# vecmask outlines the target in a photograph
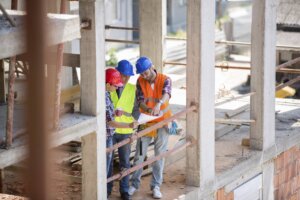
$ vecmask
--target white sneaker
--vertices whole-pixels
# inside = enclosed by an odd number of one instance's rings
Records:
[[[134,194],[137,189],[133,186],[130,186],[128,190],[128,194],[131,196]]]
[[[162,197],[162,193],[160,192],[160,188],[157,186],[155,186],[152,191],[153,193],[153,198],[157,199],[161,199]]]

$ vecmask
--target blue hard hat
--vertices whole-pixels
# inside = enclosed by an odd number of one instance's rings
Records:
[[[134,75],[133,68],[133,67],[129,61],[125,60],[122,60],[118,62],[118,66],[115,68],[122,74],[128,76],[132,76]]]
[[[137,69],[136,73],[138,74],[142,73],[148,69],[152,66],[152,62],[149,58],[145,57],[141,57],[137,60],[136,65],[136,71]]]

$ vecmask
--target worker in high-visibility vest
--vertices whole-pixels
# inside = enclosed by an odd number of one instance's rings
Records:
[[[172,83],[170,78],[163,74],[157,72],[154,67],[150,59],[146,57],[140,57],[136,63],[137,74],[140,74],[136,86],[137,90],[136,95],[137,101],[141,112],[146,114],[155,115],[162,115],[162,116],[152,121],[141,127],[144,129],[157,123],[171,116],[172,114],[169,107],[169,100],[171,96]],[[152,140],[154,140],[154,146],[155,156],[156,156],[166,151],[168,142],[169,132],[168,126],[167,125],[149,133],[145,136],[141,137],[137,142],[134,164],[135,165],[141,164],[144,160],[147,153],[147,149]],[[155,162],[152,166],[152,179],[150,184],[150,188],[153,194],[153,198],[159,199],[163,197],[160,189],[163,179],[164,158]],[[132,195],[140,186],[142,171],[141,169],[134,172],[131,179],[131,185],[129,189],[129,194]]]
[[[140,113],[136,101],[136,86],[128,82],[130,77],[134,75],[133,67],[129,61],[125,60],[121,60],[116,68],[120,72],[121,76],[124,86],[119,88],[115,91],[111,92],[111,96],[115,109],[115,121],[123,123],[131,123],[135,122],[138,118]],[[131,145],[130,143],[118,148],[118,150],[120,171],[122,171],[130,168],[130,161]],[[133,128],[116,128],[114,136],[113,135],[114,144],[131,137],[132,133],[134,132]],[[128,193],[129,187],[129,175],[120,180],[120,186],[119,191],[123,200],[131,199],[131,197]]]
[[[114,93],[116,90],[124,85],[122,79],[121,74],[115,69],[110,68],[106,70],[106,91],[105,95],[106,103],[106,148],[113,146],[113,138],[115,134],[115,130],[118,130],[118,128],[131,129],[135,128],[137,125],[137,123],[133,121],[121,122],[115,118],[115,110],[114,105],[112,101],[112,98],[111,93]],[[111,177],[112,176],[113,160],[113,153],[107,153],[106,156],[106,161],[107,178]],[[112,189],[112,184],[108,182],[107,187],[107,196],[111,195]],[[129,199],[131,198],[126,198]]]

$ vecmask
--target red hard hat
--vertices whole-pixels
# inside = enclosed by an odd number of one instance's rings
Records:
[[[108,83],[115,86],[119,87],[123,86],[123,82],[122,81],[120,71],[119,73],[116,69],[110,68],[108,69],[106,69],[106,83]]]

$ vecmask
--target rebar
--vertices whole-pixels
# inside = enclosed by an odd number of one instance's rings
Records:
[[[109,42],[122,43],[137,44],[139,44],[139,41],[125,40],[110,39],[105,39],[106,42]]]
[[[131,137],[121,141],[122,142],[117,143],[111,147],[107,148],[106,149],[106,153],[112,152],[114,150],[120,147],[132,142],[137,139],[149,133],[150,132],[162,127],[164,125],[180,117],[180,116],[185,114],[196,110],[197,109],[196,106],[193,105],[181,111],[164,120],[159,122],[154,125],[147,128],[137,133],[132,135]]]
[[[177,152],[181,150],[194,144],[195,143],[195,139],[191,137],[189,137],[186,139],[186,143],[183,144],[175,147],[172,149],[162,153],[157,156],[151,158],[146,161],[131,168],[121,172],[107,179],[107,183],[108,183],[117,179],[120,179],[128,175],[133,172],[142,168],[145,166],[150,164],[167,156]]]
[[[137,31],[138,33],[139,29],[140,28],[132,27],[123,27],[117,26],[105,25],[105,29],[111,29],[122,30],[126,30]]]

